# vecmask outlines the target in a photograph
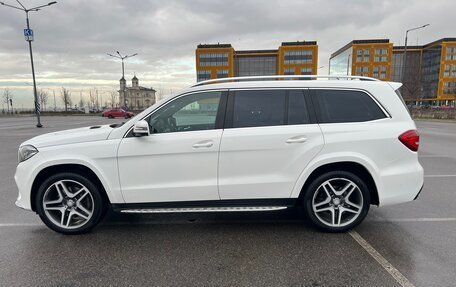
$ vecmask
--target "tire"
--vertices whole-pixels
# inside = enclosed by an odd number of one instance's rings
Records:
[[[358,176],[350,172],[344,171],[332,171],[319,176],[311,183],[306,191],[304,198],[304,205],[307,216],[316,227],[324,231],[331,232],[345,232],[353,228],[363,221],[369,211],[370,203],[370,192],[365,182]]]
[[[104,201],[102,195],[96,185],[91,181],[85,177],[76,173],[67,172],[55,174],[51,176],[41,184],[37,192],[35,199],[36,210],[42,220],[50,229],[63,234],[81,234],[89,232],[101,221],[107,210],[107,202]]]
[[[113,119],[114,118],[111,114],[107,116],[109,117],[107,118]]]

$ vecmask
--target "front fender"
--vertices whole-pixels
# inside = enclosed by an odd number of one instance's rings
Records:
[[[74,164],[83,166],[91,170],[98,178],[102,184],[111,203],[125,203],[122,195],[118,173],[117,155],[117,151],[119,140],[105,140],[101,141],[75,144],[73,145],[55,146],[47,148],[42,148],[39,152],[41,159],[32,169],[31,178],[35,179],[38,174],[43,170],[52,166]],[[31,190],[33,182],[32,180],[28,188]]]

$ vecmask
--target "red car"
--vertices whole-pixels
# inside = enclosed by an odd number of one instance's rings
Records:
[[[102,114],[103,117],[113,118],[118,117],[130,118],[134,116],[134,113],[120,109],[113,109],[105,111]]]

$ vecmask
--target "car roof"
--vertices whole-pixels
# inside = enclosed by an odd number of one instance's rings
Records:
[[[376,81],[345,80],[279,80],[281,81],[274,80],[272,81],[249,81],[235,82],[213,83],[202,85],[192,86],[182,91],[180,94],[197,91],[212,90],[235,89],[267,88],[335,88],[358,89],[368,90],[374,86],[383,85],[390,85],[395,91],[403,84],[394,82]]]

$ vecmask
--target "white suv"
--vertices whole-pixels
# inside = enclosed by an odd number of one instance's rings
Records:
[[[303,207],[311,221],[318,227],[328,231],[345,231],[359,224],[365,217],[371,205],[383,206],[411,201],[417,197],[423,185],[423,170],[418,161],[419,136],[416,127],[399,95],[395,92],[402,84],[360,77],[306,76],[268,76],[263,77],[229,78],[200,82],[183,91],[152,106],[122,125],[95,126],[41,135],[24,142],[19,148],[19,161],[15,177],[19,192],[16,206],[37,212],[47,226],[60,233],[74,234],[87,232],[100,222],[108,208],[125,213],[200,212],[243,211],[272,211],[297,206]]]

